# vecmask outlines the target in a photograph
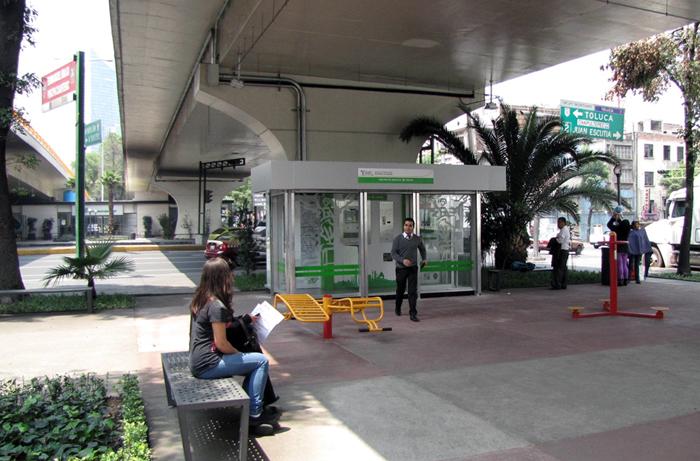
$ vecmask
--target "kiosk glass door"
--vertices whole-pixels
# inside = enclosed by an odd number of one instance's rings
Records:
[[[272,271],[272,289],[273,293],[288,293],[286,279],[286,264],[285,260],[286,256],[285,213],[285,195],[279,194],[270,197],[271,209],[268,217],[267,228],[269,233],[270,243],[270,266],[276,269]]]
[[[403,232],[403,224],[404,218],[413,216],[413,206],[412,193],[392,193],[380,192],[376,193],[368,192],[367,197],[367,207],[368,215],[366,241],[367,245],[365,268],[366,266],[368,294],[374,296],[388,294],[394,294],[396,290],[395,264],[390,253],[394,237]]]
[[[473,196],[466,194],[431,194],[421,193],[419,202],[420,218],[418,232],[421,236],[426,247],[428,264],[420,273],[419,284],[421,293],[436,292],[462,291],[473,288],[475,260],[473,252],[476,247],[473,241],[472,222],[472,206]]]
[[[359,199],[359,193],[295,193],[294,198],[295,217],[294,222],[295,274],[296,293],[308,293],[318,298],[324,294],[357,296],[359,292],[359,250],[361,229]]]

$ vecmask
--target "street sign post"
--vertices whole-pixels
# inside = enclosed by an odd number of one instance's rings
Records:
[[[42,111],[46,112],[69,102],[73,101],[73,93],[76,89],[76,61],[71,61],[41,78],[42,86]]]
[[[562,100],[560,106],[560,114],[563,126],[565,130],[571,133],[580,134],[592,138],[605,139],[618,141],[623,138],[624,130],[624,115],[625,109],[599,105]]]
[[[85,125],[85,147],[102,143],[101,132],[101,119]]]

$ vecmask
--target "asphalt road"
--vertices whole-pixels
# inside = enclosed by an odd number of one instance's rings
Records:
[[[126,256],[135,262],[135,271],[121,275],[112,279],[96,282],[98,292],[128,292],[134,294],[151,294],[185,292],[192,292],[199,281],[202,266],[205,260],[202,251],[143,251],[139,252],[114,253],[118,256]],[[37,288],[43,286],[42,280],[47,270],[62,263],[63,255],[35,255],[19,257],[23,280],[27,288]],[[601,251],[587,244],[581,255],[570,254],[569,269],[600,271]],[[528,259],[539,267],[549,267],[551,257],[544,251],[537,256],[531,253]],[[63,286],[76,285],[84,285],[85,281],[69,280],[60,282]]]
[[[131,293],[142,294],[154,293],[159,288],[177,289],[183,291],[192,291],[199,280],[202,266],[205,260],[202,251],[143,251],[141,252],[113,253],[117,256],[126,256],[134,261],[135,270],[105,281],[100,281],[96,283],[98,291],[115,292],[126,289]],[[24,283],[27,288],[34,288],[43,286],[42,280],[47,270],[61,264],[64,255],[34,255],[32,256],[20,256],[20,267]],[[84,285],[85,281],[67,280],[61,281],[61,285]]]

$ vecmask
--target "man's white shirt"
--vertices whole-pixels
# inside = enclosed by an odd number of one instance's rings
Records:
[[[564,227],[560,229],[556,237],[557,242],[561,245],[562,250],[570,250],[570,240],[571,242],[570,231],[568,226],[564,226]]]

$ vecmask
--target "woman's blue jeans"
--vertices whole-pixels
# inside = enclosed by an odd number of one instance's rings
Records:
[[[251,353],[244,353],[226,354],[222,356],[218,365],[208,370],[201,374],[201,378],[206,379],[214,379],[233,376],[245,376],[243,386],[247,393],[250,399],[250,415],[256,416],[261,414],[263,407],[263,397],[265,385],[267,380],[269,367],[267,358],[261,353],[253,352]]]

